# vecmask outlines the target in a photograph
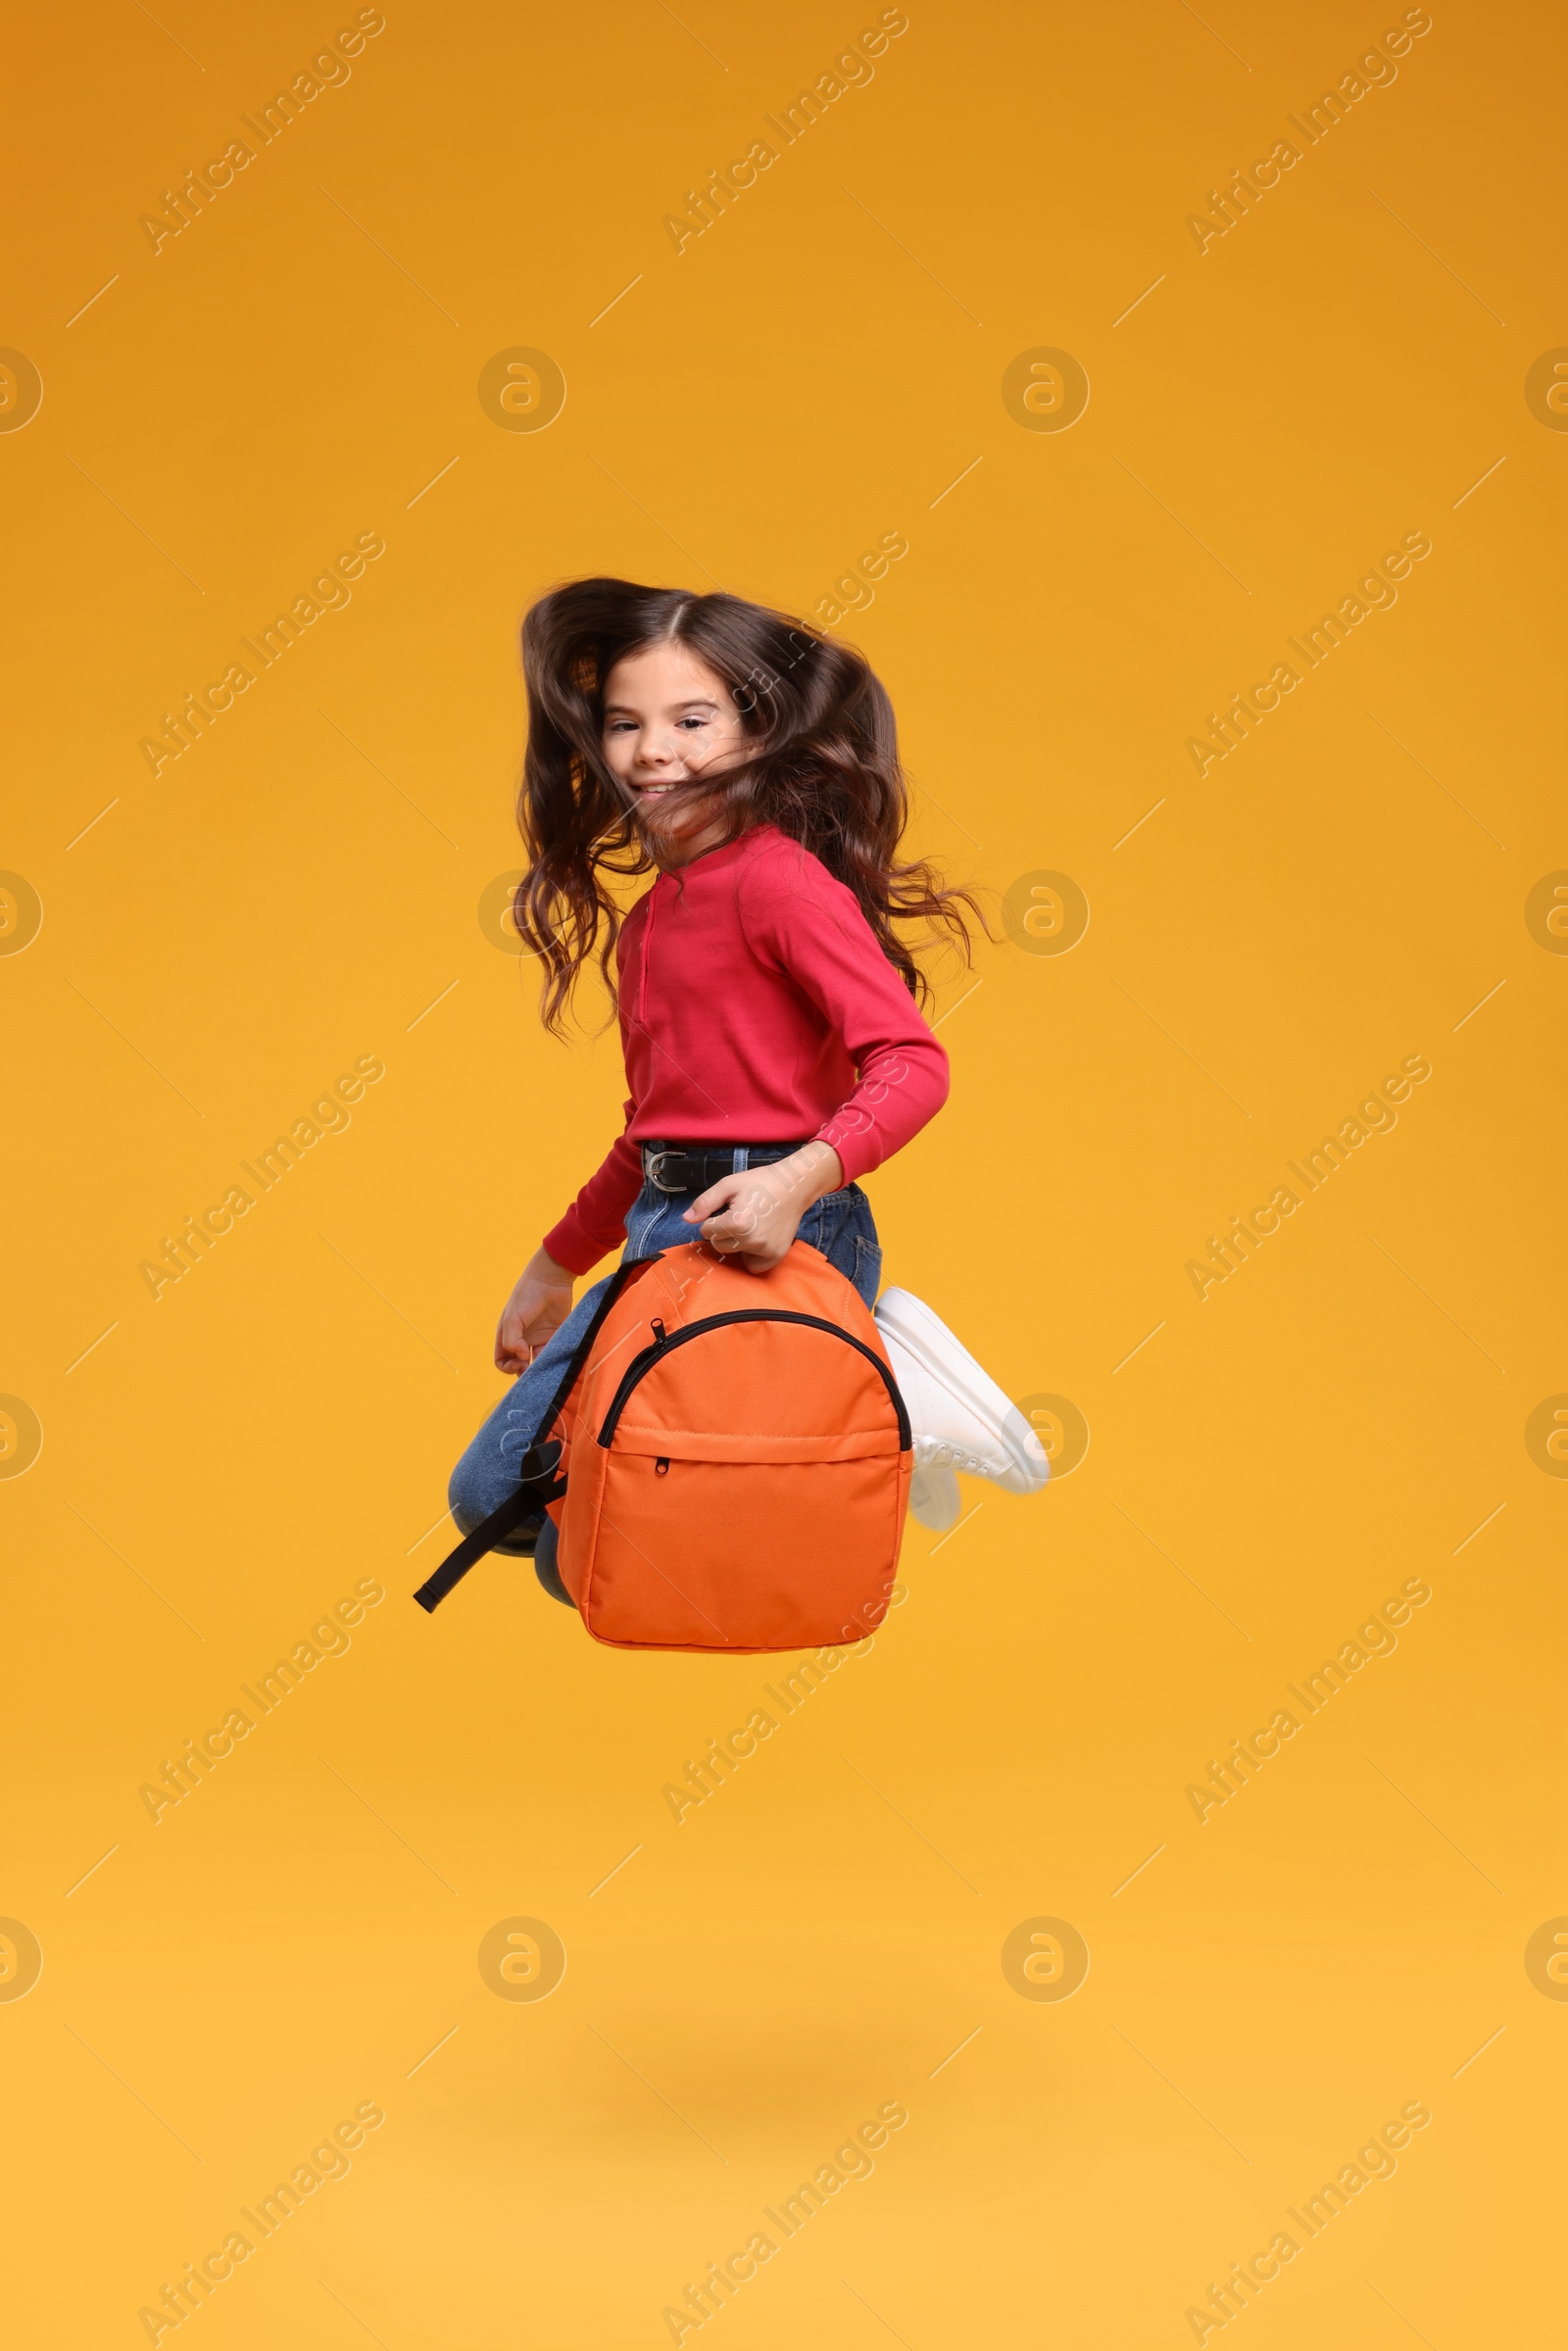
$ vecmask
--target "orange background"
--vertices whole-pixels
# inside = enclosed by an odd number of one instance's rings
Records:
[[[1529,893],[1568,864],[1560,781],[1559,416],[1527,371],[1566,342],[1557,189],[1563,26],[1546,8],[1438,8],[1397,68],[1204,252],[1186,224],[1400,16],[1148,4],[1120,14],[917,5],[862,80],[678,255],[662,223],[879,13],[408,8],[156,254],[138,220],[309,64],[339,22],[289,1],[252,18],[164,1],[20,32],[6,138],[16,247],[0,340],[38,369],[42,407],[0,409],[9,512],[6,872],[23,877],[0,961],[12,1080],[4,1391],[37,1416],[43,1450],[0,1488],[11,1570],[3,1913],[38,1938],[42,1977],[0,2008],[12,2143],[13,2331],[25,2342],[144,2342],[138,2313],[365,2102],[387,2119],[201,2310],[207,2347],[665,2343],[662,2313],[888,2101],[910,2119],[703,2331],[740,2347],[1192,2342],[1188,2311],[1410,2101],[1433,2121],[1256,2298],[1253,2346],[1554,2340],[1552,2124],[1568,2012],[1528,1940],[1568,1909],[1559,1848],[1562,1466],[1526,1420],[1568,1387],[1561,1330],[1562,957]],[[608,1144],[621,1101],[613,1039],[542,1040],[531,970],[480,925],[480,901],[516,862],[517,617],[550,580],[600,569],[813,610],[888,531],[909,546],[845,624],[891,688],[917,790],[914,842],[1015,914],[970,973],[938,969],[953,1103],[871,1186],[892,1279],[929,1298],[1015,1396],[1068,1398],[1092,1433],[1081,1466],[1036,1501],[970,1486],[960,1531],[906,1542],[904,1606],[708,1803],[675,1824],[661,1788],[761,1701],[762,1663],[604,1652],[519,1570],[492,1561],[432,1620],[408,1595],[441,1551],[448,1468],[499,1392],[490,1334],[520,1264]],[[1236,751],[1199,776],[1185,742],[1413,530],[1433,553]],[[1185,1790],[1412,1577],[1434,1596],[1240,1794],[1200,1823]],[[1184,1268],[1410,1055],[1433,1074],[1242,1269],[1200,1300]],[[364,1055],[385,1064],[351,1114],[155,1303],[137,1268]],[[192,1794],[152,1823],[137,1790],[360,1584],[387,1594]],[[138,744],[365,532],[386,551],[183,755],[152,773]],[[547,2000],[497,1998],[480,1942],[516,1917],[560,1935],[566,1973]],[[514,349],[547,354],[567,391],[547,430],[503,430],[478,379]],[[1091,391],[1070,430],[1026,430],[1003,376],[1041,348],[1072,356]],[[1083,1936],[1089,1977],[1066,2001],[1025,1999],[1007,1937],[1046,1917]],[[1090,914],[1071,952],[1042,955],[1015,915],[1043,872],[1070,877]]]

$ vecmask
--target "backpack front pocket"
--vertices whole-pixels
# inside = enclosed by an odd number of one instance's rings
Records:
[[[897,1561],[906,1489],[907,1418],[891,1372],[871,1348],[824,1318],[765,1309],[743,1309],[705,1319],[659,1338],[628,1364],[599,1427],[597,1446],[580,1447],[571,1483],[589,1551],[578,1569],[584,1621],[599,1639],[623,1644],[745,1650],[822,1645],[864,1638],[885,1613]],[[584,1453],[598,1458],[579,1490]],[[721,1359],[709,1343],[724,1333]]]

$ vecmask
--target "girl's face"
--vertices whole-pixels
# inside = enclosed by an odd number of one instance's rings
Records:
[[[661,867],[680,867],[723,838],[720,795],[675,792],[710,772],[715,777],[744,753],[744,728],[733,695],[724,681],[690,650],[676,643],[661,643],[621,659],[606,680],[603,749],[612,773],[635,808],[640,829]]]

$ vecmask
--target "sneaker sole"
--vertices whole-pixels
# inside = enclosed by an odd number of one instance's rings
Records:
[[[1049,1462],[1027,1449],[1040,1444],[1015,1406],[934,1313],[911,1294],[895,1289],[884,1292],[876,1303],[875,1318],[935,1381],[954,1390],[963,1404],[984,1422],[1003,1450],[1008,1465],[1005,1474],[995,1480],[1004,1491],[1024,1494],[1041,1490],[1049,1479]],[[964,1364],[955,1366],[948,1357],[945,1347],[956,1347]]]
[[[961,1517],[961,1501],[954,1473],[939,1464],[916,1470],[909,1505],[910,1513],[924,1528],[939,1534],[951,1531]]]

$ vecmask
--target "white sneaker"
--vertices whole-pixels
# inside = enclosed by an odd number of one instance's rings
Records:
[[[988,1478],[1007,1492],[1023,1495],[1045,1487],[1050,1463],[1040,1440],[1019,1411],[930,1308],[911,1294],[897,1288],[882,1293],[873,1313],[911,1420],[917,1464],[926,1471],[958,1470]]]
[[[909,1512],[920,1524],[937,1533],[946,1532],[957,1523],[962,1508],[956,1475],[950,1467],[923,1458],[920,1448],[927,1441],[917,1440],[908,1505]]]

